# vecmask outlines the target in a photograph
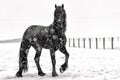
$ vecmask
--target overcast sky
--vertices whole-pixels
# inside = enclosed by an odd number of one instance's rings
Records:
[[[49,25],[53,22],[53,13],[55,8],[54,6],[55,4],[60,5],[63,3],[67,14],[67,35],[70,36],[78,36],[76,37],[83,36],[87,36],[85,37],[94,36],[119,36],[120,34],[120,0],[0,0],[0,40],[4,39],[21,38],[26,28],[33,24],[40,25],[48,26]]]

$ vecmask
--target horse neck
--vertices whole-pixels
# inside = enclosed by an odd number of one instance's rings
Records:
[[[66,30],[66,22],[60,22],[54,21],[52,27],[54,29],[55,33],[62,34],[64,34]]]

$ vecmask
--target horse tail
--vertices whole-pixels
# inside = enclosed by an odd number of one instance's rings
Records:
[[[29,51],[30,45],[30,44],[29,40],[22,40],[20,48],[19,59],[19,67],[22,71],[27,72],[28,70],[28,63],[27,56]]]

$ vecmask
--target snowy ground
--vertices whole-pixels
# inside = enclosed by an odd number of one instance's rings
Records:
[[[99,49],[99,50],[90,49],[72,48],[67,48],[70,54],[69,65],[69,67],[67,71],[62,74],[59,71],[60,65],[63,64],[64,60],[64,55],[62,54],[58,51],[56,53],[56,58],[57,62],[56,69],[59,76],[54,78],[51,75],[51,67],[52,69],[51,61],[50,57],[49,50],[47,50],[43,49],[41,57],[41,66],[46,75],[42,77],[37,75],[37,69],[35,64],[34,59],[35,52],[33,48],[31,48],[28,57],[29,65],[29,69],[27,73],[24,73],[22,78],[16,78],[15,75],[18,69],[18,59],[19,49],[20,43],[11,43],[7,44],[0,44],[0,80],[120,80],[120,50],[103,50]]]

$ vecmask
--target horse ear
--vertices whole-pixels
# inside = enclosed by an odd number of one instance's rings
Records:
[[[62,4],[62,8],[64,8],[64,4]]]
[[[55,3],[55,8],[57,8],[57,5]]]

